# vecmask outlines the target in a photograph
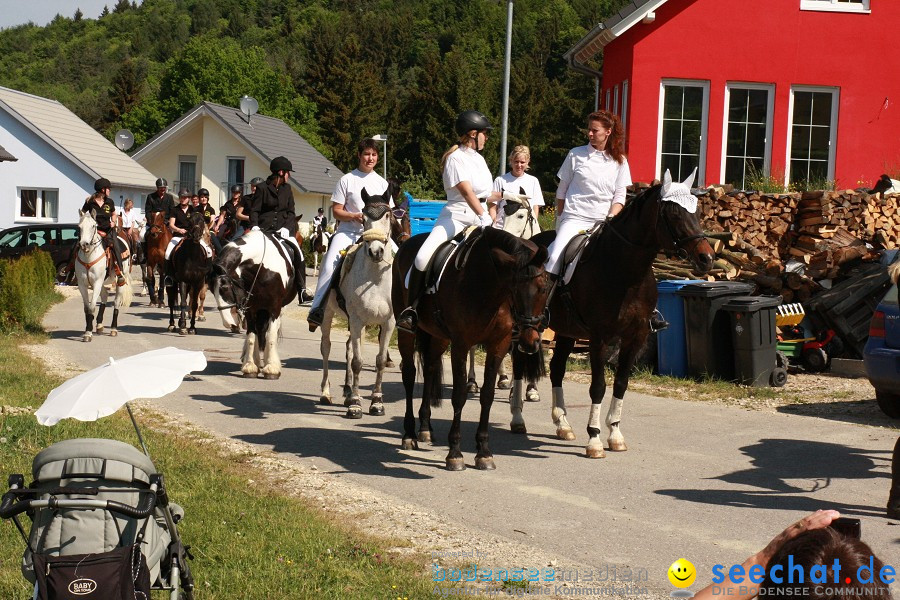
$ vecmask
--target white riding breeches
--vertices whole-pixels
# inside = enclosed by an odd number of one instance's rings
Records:
[[[589,230],[595,225],[597,221],[580,217],[569,217],[564,213],[556,225],[556,238],[548,248],[548,258],[544,265],[547,272],[559,275],[561,267],[560,263],[566,247],[571,239],[579,233],[583,231]]]
[[[437,248],[444,242],[448,241],[472,224],[455,219],[448,215],[443,214],[436,219],[434,227],[420,248],[414,260],[414,268],[424,272],[427,267],[430,260]]]

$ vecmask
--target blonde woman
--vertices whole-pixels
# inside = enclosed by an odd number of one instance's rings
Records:
[[[539,181],[533,176],[525,172],[530,168],[530,150],[528,146],[518,145],[513,150],[508,158],[509,171],[494,180],[493,190],[502,194],[506,192],[513,194],[519,194],[521,189],[524,193],[528,198],[536,220],[538,216],[539,207],[545,205]],[[503,208],[507,201],[502,199],[498,203],[489,203],[489,211],[494,221],[494,227],[502,229],[504,218]]]

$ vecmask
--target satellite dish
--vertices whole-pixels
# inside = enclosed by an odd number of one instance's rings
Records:
[[[117,131],[115,137],[115,145],[122,151],[127,151],[134,145],[134,136],[128,129],[122,129]]]
[[[258,109],[258,104],[257,100],[251,97],[244,95],[240,100],[239,104],[241,112],[247,116],[247,122],[249,123],[251,116],[257,113]]]

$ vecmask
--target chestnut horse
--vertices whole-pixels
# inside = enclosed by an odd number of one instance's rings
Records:
[[[165,212],[157,212],[147,216],[151,225],[145,236],[147,250],[145,259],[146,267],[144,282],[150,296],[150,306],[155,305],[162,309],[164,301],[165,251],[172,237],[172,233],[169,229]],[[159,269],[159,289],[156,288],[156,269]]]
[[[546,249],[493,228],[474,231],[471,239],[464,242],[446,264],[437,291],[423,296],[418,303],[419,322],[416,334],[400,331],[398,344],[402,359],[402,378],[406,393],[406,407],[402,445],[404,449],[418,448],[416,441],[431,442],[430,406],[439,406],[442,374],[441,357],[450,345],[453,377],[452,401],[454,414],[449,436],[449,452],[446,459],[446,467],[452,471],[464,470],[465,466],[460,447],[461,414],[466,401],[466,359],[469,349],[476,344],[482,344],[486,352],[484,382],[480,397],[481,411],[476,436],[477,452],[474,465],[479,469],[495,469],[488,441],[488,418],[493,400],[497,367],[512,343],[514,324],[518,332],[517,347],[533,359],[531,366],[536,369],[542,367],[540,334],[549,284],[543,265],[547,255]],[[420,234],[411,238],[400,247],[394,263],[392,293],[393,309],[397,317],[408,304],[404,280],[427,234]],[[424,386],[422,403],[419,411],[420,427],[417,439],[413,409],[413,391],[416,374],[414,352],[419,354],[423,367]]]
[[[577,339],[588,339],[592,379],[589,391],[592,402],[587,430],[589,438],[585,455],[594,459],[605,456],[601,434],[600,409],[606,388],[605,378],[606,348],[618,338],[620,342],[612,398],[606,420],[610,433],[607,443],[611,451],[623,451],[627,449],[620,427],[623,400],[634,363],[650,331],[649,319],[657,300],[657,285],[651,269],[653,260],[661,249],[690,257],[699,273],[706,273],[713,265],[713,252],[702,231],[696,214],[697,200],[690,192],[693,175],[684,183],[673,183],[667,170],[662,184],[651,187],[638,195],[617,215],[606,223],[598,234],[592,236],[568,284],[554,291],[549,307],[549,325],[556,334],[554,351],[550,366],[552,389],[551,414],[559,439],[572,440],[575,436],[567,420],[562,384],[567,360]],[[512,433],[525,433],[525,423],[522,417],[523,357],[515,348],[513,352],[514,384],[510,400]],[[555,238],[556,231],[546,231],[531,238],[534,242],[546,248]]]

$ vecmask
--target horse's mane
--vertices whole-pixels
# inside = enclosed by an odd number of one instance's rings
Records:
[[[502,230],[490,227],[483,229],[481,238],[489,247],[498,249],[506,253],[515,258],[519,267],[526,265],[534,256],[537,251],[537,246],[527,240],[520,238]]]
[[[611,219],[611,223],[623,222],[635,215],[639,215],[644,206],[653,195],[652,192],[655,192],[657,200],[661,199],[661,194],[662,184],[658,184],[644,190],[628,201],[622,211],[621,211]]]

